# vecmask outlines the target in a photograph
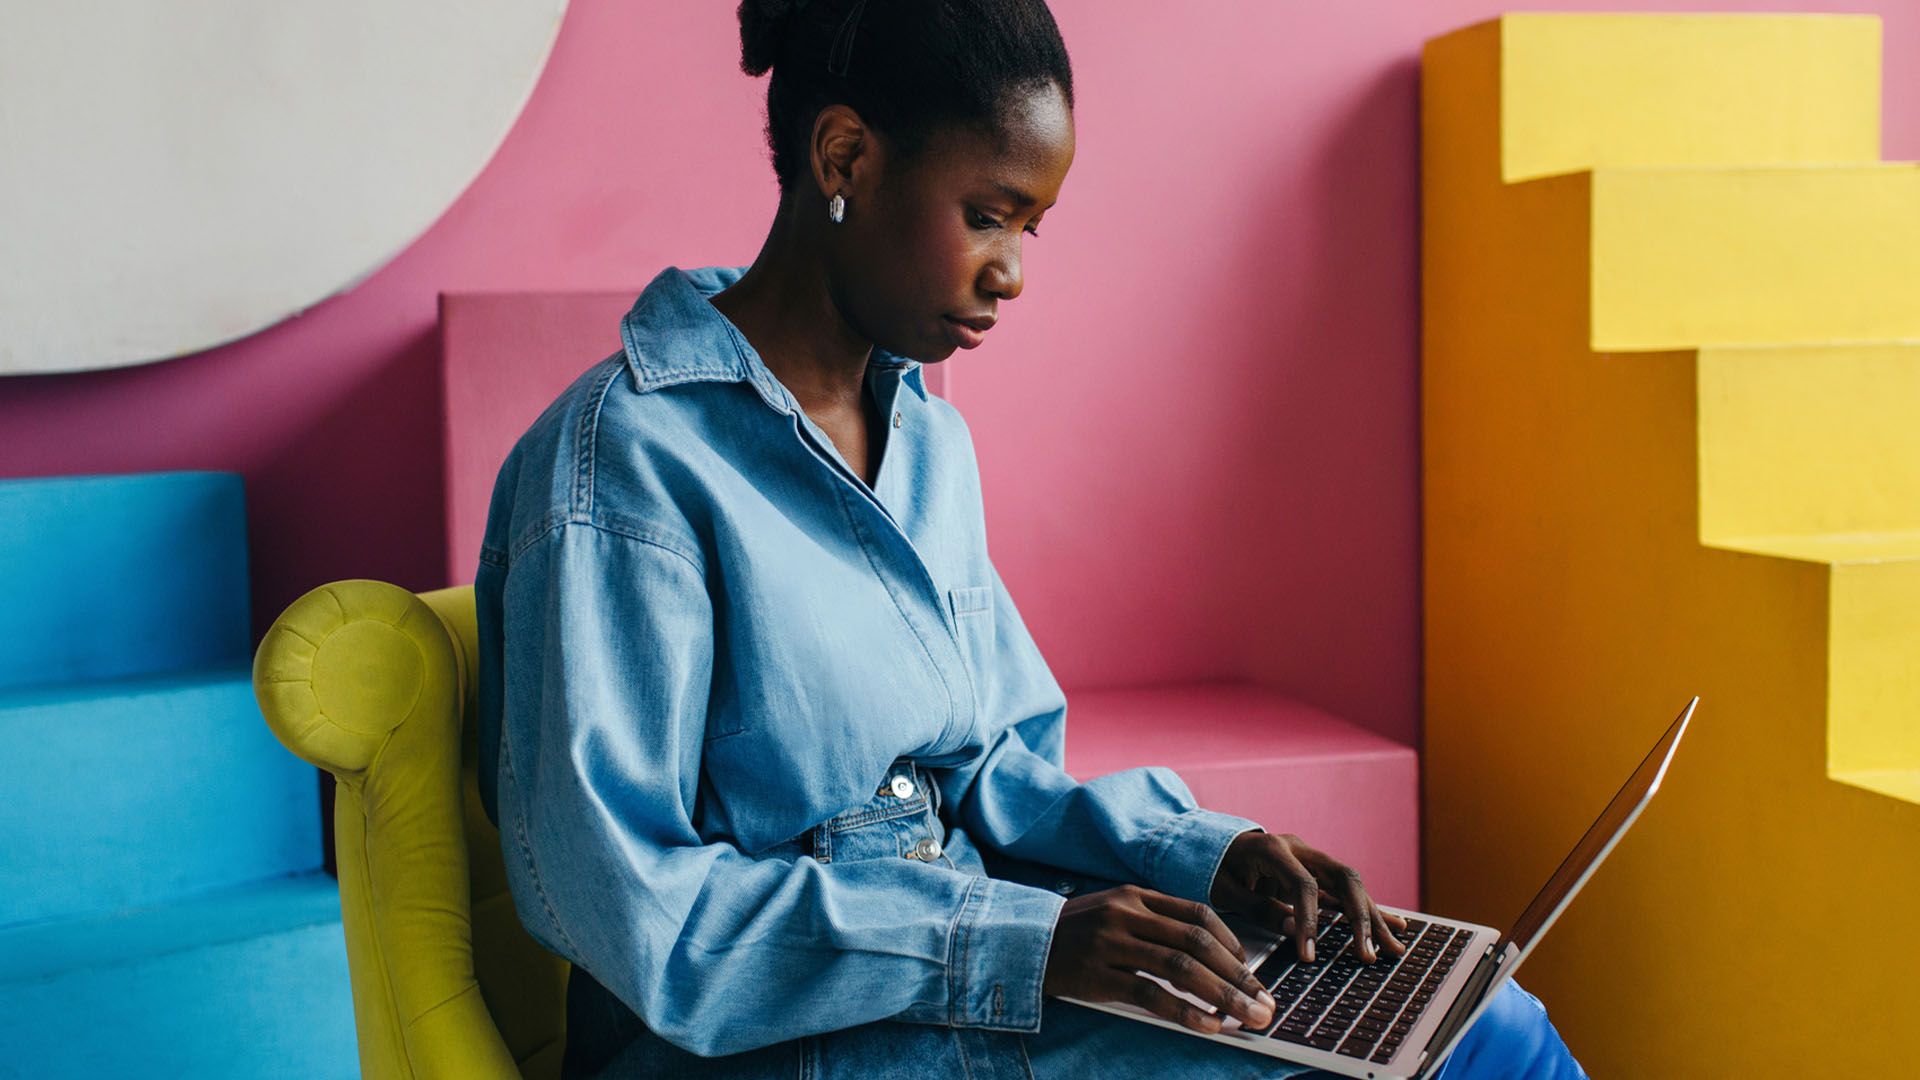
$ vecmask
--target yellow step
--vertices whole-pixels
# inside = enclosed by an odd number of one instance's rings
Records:
[[[1822,565],[1827,568],[1827,772],[1831,778],[1920,803],[1920,626],[1920,530],[1906,532],[1730,537],[1712,541],[1712,547]]]
[[[1920,341],[1920,167],[1910,163],[1758,168],[1598,169],[1591,174],[1591,345],[1597,351],[1663,350],[1708,345]]]
[[[1877,17],[1856,15],[1761,14],[1515,13],[1437,39],[1428,49],[1449,47],[1465,36],[1497,34],[1499,42],[1483,54],[1498,56],[1501,177],[1508,181],[1609,166],[1687,166],[1877,162],[1880,158],[1881,28]]]
[[[1920,345],[1701,348],[1696,359],[1701,539],[1795,534],[1895,533],[1920,530]]]

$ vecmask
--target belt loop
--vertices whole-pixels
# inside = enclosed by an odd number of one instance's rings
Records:
[[[830,832],[823,822],[811,830],[809,834],[811,840],[812,854],[816,861],[824,864],[832,862],[832,846]]]
[[[939,813],[942,801],[942,794],[932,775],[932,770],[915,765],[916,781],[929,795],[929,801],[936,818]]]

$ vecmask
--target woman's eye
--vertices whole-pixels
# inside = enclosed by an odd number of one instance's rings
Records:
[[[974,211],[973,216],[976,228],[984,229],[993,228],[1003,228],[1005,224],[978,212]],[[1023,229],[1028,235],[1039,236],[1037,229],[1032,226]]]

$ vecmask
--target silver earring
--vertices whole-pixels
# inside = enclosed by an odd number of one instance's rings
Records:
[[[836,192],[829,201],[829,215],[832,222],[839,223],[843,221],[845,209],[845,200],[842,194]]]

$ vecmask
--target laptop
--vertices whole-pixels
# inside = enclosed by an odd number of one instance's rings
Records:
[[[1295,943],[1235,914],[1223,914],[1275,1001],[1274,1020],[1258,1031],[1228,1016],[1218,1033],[1199,1032],[1129,1003],[1062,998],[1089,1007],[1345,1076],[1401,1080],[1431,1076],[1619,840],[1656,792],[1700,698],[1689,702],[1510,929],[1503,933],[1486,926],[1380,905],[1408,919],[1407,929],[1395,935],[1409,948],[1398,956],[1381,946],[1374,964],[1361,962],[1345,915],[1321,909],[1313,963],[1299,963]],[[1147,972],[1136,972],[1213,1014],[1217,1008]]]

